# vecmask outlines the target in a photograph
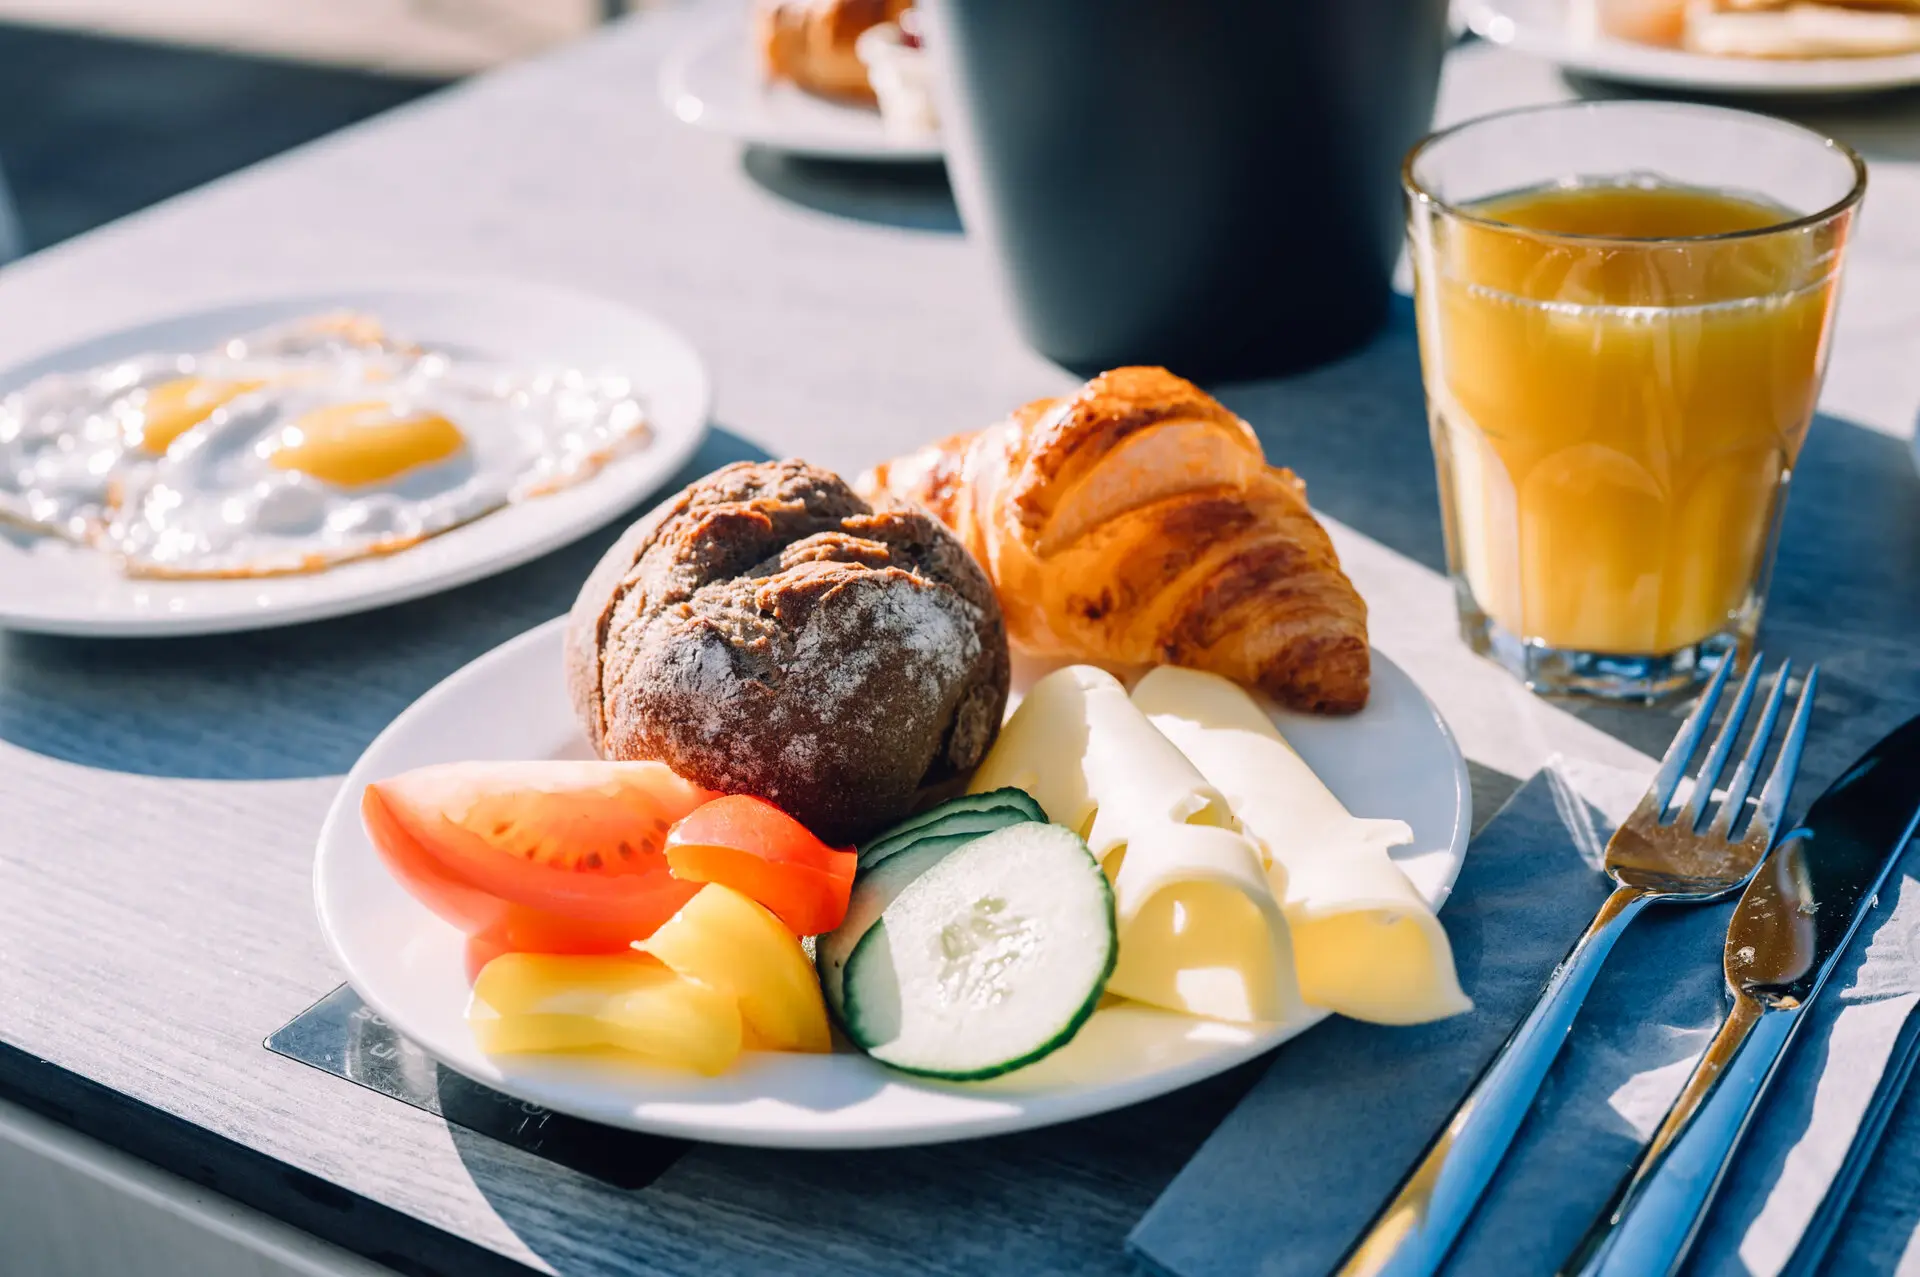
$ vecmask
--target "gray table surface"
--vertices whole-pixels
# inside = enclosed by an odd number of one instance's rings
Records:
[[[717,1264],[786,1271],[977,1271],[993,1258],[1024,1270],[1124,1271],[1120,1239],[1247,1082],[1238,1074],[1137,1111],[1073,1127],[1074,1157],[1039,1135],[931,1151],[833,1157],[696,1147],[644,1193],[621,1193],[260,1049],[261,1038],[341,979],[316,932],[308,890],[313,837],[344,771],[382,725],[432,683],[498,642],[562,610],[611,530],[497,579],[360,618],[219,639],[111,643],[0,634],[0,1092],[407,1271],[477,1272],[509,1262],[565,1273],[686,1272]],[[714,435],[688,475],[744,454],[797,454],[848,471],[1073,381],[1019,344],[937,171],[873,172],[742,151],[671,120],[653,90],[658,61],[703,16],[672,11],[637,19],[557,54],[459,87],[0,271],[0,358],[23,357],[110,325],[237,295],[419,273],[504,275],[574,285],[645,306],[681,327],[709,358],[718,391]],[[1852,262],[1827,392],[1792,505],[1767,641],[1827,661],[1826,715],[1879,721],[1920,697],[1920,486],[1906,452],[1920,401],[1920,96],[1802,112],[1867,152],[1874,182]],[[1374,642],[1417,677],[1450,719],[1473,763],[1479,816],[1549,760],[1602,809],[1616,811],[1638,791],[1675,719],[1667,712],[1568,710],[1532,698],[1454,640],[1411,324],[1405,305],[1361,355],[1303,378],[1215,388],[1257,426],[1273,457],[1303,472],[1372,611]],[[1548,67],[1480,45],[1454,54],[1439,109],[1443,121],[1576,92]],[[1920,1194],[1893,1174],[1867,1186],[1859,1231],[1876,1228],[1875,1192]],[[1903,1239],[1878,1237],[1871,1253],[1898,1255]]]

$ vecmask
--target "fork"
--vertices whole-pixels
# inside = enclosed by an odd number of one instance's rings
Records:
[[[1531,1105],[1605,959],[1631,921],[1650,903],[1698,904],[1720,899],[1744,887],[1771,846],[1797,771],[1818,679],[1817,665],[1808,672],[1782,745],[1751,818],[1739,836],[1732,833],[1771,741],[1787,688],[1792,661],[1782,662],[1749,745],[1710,824],[1705,823],[1715,788],[1735,746],[1756,691],[1763,660],[1756,655],[1678,813],[1666,819],[1684,772],[1705,737],[1734,662],[1723,662],[1670,745],[1648,791],[1608,843],[1604,867],[1615,888],[1547,984],[1539,1001],[1507,1041],[1391,1200],[1343,1260],[1338,1277],[1425,1277],[1438,1269],[1475,1209]]]

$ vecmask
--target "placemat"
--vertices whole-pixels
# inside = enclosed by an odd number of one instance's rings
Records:
[[[1176,1179],[1129,1238],[1136,1256],[1178,1277],[1320,1277],[1332,1271],[1528,1008],[1606,890],[1579,849],[1608,834],[1606,822],[1546,771],[1527,783],[1476,839],[1444,917],[1476,1012],[1453,1022],[1398,1030],[1338,1021],[1291,1045]],[[1518,1138],[1445,1269],[1454,1274],[1553,1272],[1572,1250],[1669,1107],[1726,1010],[1720,958],[1730,904],[1649,909],[1617,944]],[[1920,983],[1920,850],[1913,850],[1804,1026],[1702,1237],[1691,1272],[1757,1277],[1782,1272],[1807,1238],[1798,1266],[1816,1266],[1854,1180],[1840,1173],[1856,1134],[1874,1138],[1887,1123],[1880,1076],[1895,1064]],[[1297,1097],[1309,1086],[1324,1101],[1308,1108]]]
[[[637,1189],[651,1184],[689,1148],[688,1142],[626,1131],[579,1120],[496,1092],[443,1067],[395,1031],[347,985],[341,985],[264,1040],[266,1048],[620,1188]]]

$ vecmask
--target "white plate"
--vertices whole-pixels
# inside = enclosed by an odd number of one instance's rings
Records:
[[[1487,40],[1556,62],[1571,71],[1631,84],[1731,94],[1786,95],[1836,95],[1871,92],[1920,84],[1920,53],[1883,57],[1788,60],[1708,56],[1616,39],[1593,30],[1590,0],[1464,0],[1462,7],[1468,27]]]
[[[690,38],[664,65],[659,86],[667,107],[682,121],[747,143],[807,157],[861,161],[933,161],[943,158],[939,137],[905,138],[887,133],[877,110],[836,104],[804,92],[789,84],[766,84],[746,22],[740,18],[713,24]]]
[[[455,346],[492,356],[626,373],[645,395],[653,437],[645,447],[619,457],[588,480],[549,496],[510,506],[390,556],[352,562],[319,573],[243,580],[166,581],[129,579],[98,551],[0,528],[0,626],[49,633],[101,636],[191,635],[272,627],[369,609],[445,590],[519,565],[608,523],[640,503],[687,462],[705,433],[711,391],[704,365],[690,344],[664,323],[630,308],[586,294],[522,284],[476,281],[375,285],[238,302],[138,324],[84,340],[0,372],[0,395],[46,372],[80,370],[141,352],[197,350],[263,325],[342,308],[372,313],[396,334],[428,344]]]
[[[1035,1065],[983,1083],[942,1083],[895,1073],[844,1046],[835,1055],[753,1054],[730,1074],[712,1079],[560,1056],[487,1056],[477,1049],[465,1021],[464,936],[420,905],[388,874],[362,829],[357,809],[364,784],[414,767],[455,760],[591,756],[563,691],[562,620],[554,620],[484,655],[428,692],[380,735],[352,769],[322,828],[314,871],[320,927],[358,994],[393,1027],[450,1068],[517,1099],[613,1126],[722,1143],[786,1147],[841,1148],[933,1143],[1031,1128],[1083,1117],[1153,1097],[1224,1071],[1288,1040],[1323,1017],[1252,1028],[1209,1022],[1127,1003],[1101,1009],[1069,1045]],[[1448,728],[1408,676],[1376,652],[1372,699],[1363,713],[1343,720],[1282,715],[1286,736],[1356,814],[1407,819],[1416,840],[1395,855],[1424,895],[1438,906],[1458,875],[1469,831],[1470,801],[1465,763]]]

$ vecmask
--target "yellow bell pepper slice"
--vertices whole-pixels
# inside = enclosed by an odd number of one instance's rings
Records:
[[[657,958],[680,975],[738,998],[739,1009],[754,1040],[772,1050],[823,1053],[832,1050],[827,1016],[816,972],[797,938],[772,912],[741,893],[719,883],[710,883],[637,948]]]
[[[743,1029],[736,997],[697,982],[641,955],[570,955],[507,953],[490,961],[476,979],[467,1018],[481,1049],[493,1054],[578,1050],[609,1046],[644,1057],[650,1062],[716,1075],[731,1067],[742,1051]]]

